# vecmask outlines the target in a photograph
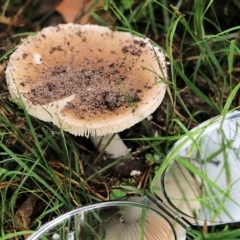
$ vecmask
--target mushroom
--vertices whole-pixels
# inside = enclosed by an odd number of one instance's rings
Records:
[[[137,206],[127,206],[121,207],[117,215],[115,213],[114,217],[110,218],[101,225],[98,235],[103,237],[104,240],[120,239],[129,240],[137,240],[141,239],[150,240],[172,240],[179,239],[185,235],[185,231],[183,228],[179,228],[176,234],[177,238],[175,238],[175,234],[173,229],[168,220],[162,216],[159,212],[160,210],[154,207],[152,203],[150,201],[143,203],[147,205],[145,207]],[[131,201],[140,203],[143,198],[136,197],[132,197],[128,199]]]
[[[81,25],[69,23],[71,24],[61,24],[55,27],[48,27],[43,29],[34,36],[29,36],[10,57],[6,71],[6,79],[11,96],[24,105],[29,114],[43,121],[50,122],[75,135],[90,137],[95,145],[101,150],[113,133],[119,132],[134,125],[155,111],[163,99],[166,88],[165,80],[167,76],[166,63],[164,54],[146,38],[138,37],[126,32],[113,31],[108,28],[95,25]],[[105,151],[115,157],[128,154],[129,150],[117,134]]]
[[[155,184],[154,189],[154,193],[160,197],[168,207],[172,208],[176,213],[175,209],[179,210],[179,215],[184,214],[184,218],[191,222],[195,222],[201,208],[201,204],[199,200],[200,195],[200,182],[197,176],[192,175],[184,166],[180,164],[175,161],[170,166],[166,172],[164,176],[164,186],[161,185],[162,178],[160,177]],[[174,219],[171,220],[171,222],[176,229],[176,223]],[[164,200],[168,198],[168,201]]]

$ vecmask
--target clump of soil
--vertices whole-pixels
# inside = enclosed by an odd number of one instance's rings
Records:
[[[140,101],[140,98],[138,94],[139,90],[131,88],[129,89],[123,89],[124,81],[126,81],[128,77],[120,75],[119,71],[116,69],[105,71],[103,66],[97,69],[84,67],[80,67],[73,69],[68,66],[59,66],[49,70],[49,67],[43,71],[48,73],[39,80],[44,83],[30,91],[26,96],[31,101],[33,105],[43,105],[75,94],[75,99],[67,104],[66,109],[70,109],[81,114],[81,118],[84,118],[84,112],[97,110],[103,113],[106,110],[113,110],[125,104],[127,105],[129,101],[134,102]]]

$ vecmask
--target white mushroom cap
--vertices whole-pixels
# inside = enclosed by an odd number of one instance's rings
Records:
[[[195,221],[194,217],[198,217],[197,216],[201,207],[200,201],[199,200],[200,194],[199,190],[200,188],[198,180],[193,176],[190,173],[184,166],[176,162],[173,162],[169,169],[166,173],[164,180],[164,184],[165,192],[168,198],[171,203],[170,205],[166,202],[171,208],[173,204],[173,206],[181,212],[187,214],[183,217],[187,219],[191,222]],[[159,178],[155,185],[154,193],[158,195],[163,201],[165,198],[161,184],[161,178]],[[174,224],[174,219],[173,222]]]
[[[146,211],[139,207],[130,206],[125,208],[120,212],[122,217],[112,220],[104,224],[99,233],[99,236],[103,235],[105,240],[113,240],[117,239],[132,240],[138,240],[142,239],[147,240],[176,240],[172,229],[168,221],[167,221],[161,216],[155,212],[151,210],[146,210]],[[141,238],[143,234],[144,238]]]
[[[166,86],[164,80],[167,76],[165,56],[158,48],[153,46],[148,39],[137,37],[125,32],[112,31],[108,28],[95,25],[62,24],[56,27],[47,27],[34,36],[28,37],[18,49],[11,55],[6,72],[7,83],[11,96],[21,102],[21,98],[28,113],[44,121],[49,121],[69,132],[76,135],[87,136],[103,135],[118,132],[130,127],[143,119],[156,110],[164,97]]]

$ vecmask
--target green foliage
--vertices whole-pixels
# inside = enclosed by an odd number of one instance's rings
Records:
[[[110,195],[110,199],[113,200],[119,199],[123,197],[126,197],[127,193],[126,195],[126,191],[124,191],[117,189],[113,189]]]
[[[134,0],[121,0],[120,3],[121,1],[120,6],[124,7],[123,8],[123,11],[130,9],[132,5],[134,2]]]
[[[162,161],[162,157],[157,154],[158,153],[150,154],[152,153],[148,153],[145,155],[146,161],[146,163],[149,165],[156,164],[160,164]]]

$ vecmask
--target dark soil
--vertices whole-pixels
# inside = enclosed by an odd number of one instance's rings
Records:
[[[104,71],[104,69],[88,69],[83,66],[77,69],[72,69],[69,67],[59,66],[53,70],[49,69],[43,70],[47,73],[44,77],[44,84],[31,90],[27,97],[34,105],[43,105],[69,96],[73,94],[77,95],[75,103],[69,103],[67,108],[75,110],[77,116],[81,113],[86,112],[88,108],[94,111],[103,111],[106,109],[112,110],[120,106],[126,102],[124,95],[118,87],[114,90],[113,84],[123,78],[127,78],[118,75],[119,71]],[[85,118],[83,114],[81,114],[81,118]],[[137,94],[136,92],[131,94],[133,95]]]

